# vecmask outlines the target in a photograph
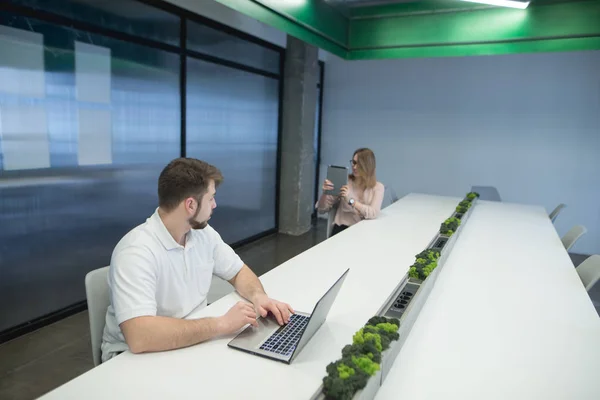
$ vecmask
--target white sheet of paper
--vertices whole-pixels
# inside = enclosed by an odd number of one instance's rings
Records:
[[[108,48],[75,41],[75,67],[77,100],[80,101],[110,104],[111,96],[111,50]]]
[[[43,106],[27,105],[0,106],[0,133],[3,157],[3,170],[16,170],[46,168],[50,167],[50,159],[48,129],[46,110]]]
[[[3,92],[23,96],[39,98],[45,97],[44,57],[43,35],[41,34],[11,27],[0,25],[0,92]]]
[[[78,162],[79,165],[87,165],[112,164],[112,127],[111,114],[110,110],[79,109]]]

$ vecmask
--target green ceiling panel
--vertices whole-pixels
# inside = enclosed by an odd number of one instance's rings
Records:
[[[340,11],[320,0],[254,0],[260,3],[305,26],[311,27],[320,32],[332,41],[343,46],[347,45],[348,35],[349,21]]]
[[[307,42],[347,59],[466,56],[516,53],[600,49],[600,0],[563,1],[559,0],[534,0],[526,10],[496,7],[454,0],[429,0],[363,7],[351,7],[348,18],[340,11],[320,0],[216,0],[226,5]]]
[[[220,3],[298,38],[304,41],[344,58],[347,54],[347,37],[349,21],[339,13],[326,4],[321,4],[321,0],[307,0],[303,1],[291,0],[264,0],[260,1],[250,0],[215,0]],[[303,6],[292,6],[297,3]],[[323,13],[317,12],[327,10]]]
[[[492,6],[482,4],[452,0],[425,0],[413,2],[383,4],[379,5],[351,8],[350,15],[351,19],[369,18],[385,16],[391,16],[405,14],[416,14],[420,13],[445,12],[468,10],[480,8],[491,8]]]
[[[487,42],[541,38],[584,36],[600,34],[600,2],[577,2],[546,6],[532,7],[525,10],[505,8],[492,8],[463,12],[432,14],[427,14],[356,20],[352,22],[349,47],[353,50],[371,48],[417,46],[437,44],[441,45],[480,42]]]
[[[347,59],[352,60],[381,59],[406,58],[451,57],[477,56],[490,55],[497,55],[521,53],[556,52],[586,50],[595,50],[600,49],[600,37],[593,37],[591,38],[563,39],[536,41],[508,42],[491,44],[481,44],[436,46],[414,47],[360,50],[353,50],[348,53]]]

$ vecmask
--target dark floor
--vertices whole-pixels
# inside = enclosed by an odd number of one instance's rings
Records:
[[[34,332],[0,345],[0,399],[7,400],[34,399],[87,371],[93,367],[90,346],[89,326],[87,312],[82,312]],[[254,269],[257,274],[261,275],[325,239],[324,223],[320,222],[317,229],[298,237],[276,234],[237,249],[243,260]],[[573,263],[578,266],[587,256],[572,255]],[[591,295],[596,301],[600,300],[600,295]]]
[[[0,345],[0,400],[34,399],[61,385],[87,371],[93,367],[87,311],[77,314],[36,331]],[[325,225],[322,220],[316,229],[297,237],[280,234],[271,235],[236,250],[242,259],[260,276],[325,239]]]

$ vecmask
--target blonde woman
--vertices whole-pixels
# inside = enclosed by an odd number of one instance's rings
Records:
[[[320,213],[328,212],[335,204],[339,203],[335,217],[331,237],[363,219],[376,219],[379,214],[384,194],[384,185],[376,180],[376,160],[373,151],[367,148],[361,148],[354,152],[351,162],[352,172],[349,176],[349,183],[341,188],[339,197],[322,194],[317,204],[317,208]],[[334,189],[332,183],[327,178],[321,188],[325,191]]]

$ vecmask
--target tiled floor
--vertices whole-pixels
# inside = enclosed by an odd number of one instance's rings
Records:
[[[1,345],[0,346],[0,400],[34,399],[87,371],[93,367],[91,354],[87,312],[82,312],[59,322]],[[254,269],[257,274],[261,275],[323,240],[325,236],[324,224],[320,223],[317,229],[298,237],[283,235],[272,235],[237,250],[244,261]],[[572,255],[573,262],[576,266],[584,260],[586,256]],[[600,302],[600,287],[597,292],[592,292],[592,297],[596,302]]]
[[[27,400],[36,398],[61,385],[92,368],[93,364],[90,347],[90,339],[87,310],[29,334],[0,345],[0,400]],[[269,236],[238,249],[237,253],[259,276],[325,239],[325,227],[322,221],[316,229],[297,237],[279,234]]]

